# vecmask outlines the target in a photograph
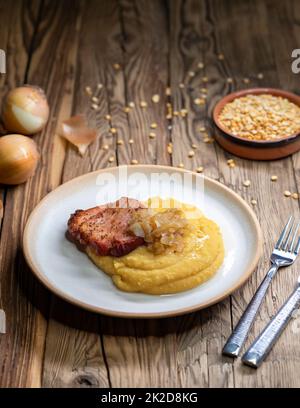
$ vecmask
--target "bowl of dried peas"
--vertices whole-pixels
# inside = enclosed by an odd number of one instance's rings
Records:
[[[292,154],[300,150],[300,96],[293,93],[278,89],[266,88],[253,88],[239,91],[229,94],[220,100],[216,105],[213,111],[213,117],[216,127],[215,138],[222,147],[229,152],[241,157],[256,160],[270,160],[282,158]]]

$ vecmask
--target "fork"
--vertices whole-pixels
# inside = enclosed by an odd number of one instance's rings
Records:
[[[256,316],[272,280],[279,268],[288,266],[293,264],[300,250],[300,236],[295,246],[295,242],[300,224],[299,222],[295,227],[295,222],[293,216],[291,216],[280,235],[270,258],[271,266],[265,277],[239,321],[233,332],[227,341],[223,349],[222,354],[237,358],[243,345],[252,326]]]
[[[242,359],[243,363],[252,367],[257,368],[259,367],[266,357],[281,334],[288,324],[294,313],[300,306],[300,276],[299,276],[297,285],[294,291],[287,300],[278,312],[272,319],[263,331],[255,340],[243,356]]]

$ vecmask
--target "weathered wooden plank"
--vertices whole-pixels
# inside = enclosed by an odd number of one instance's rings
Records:
[[[112,387],[173,387],[177,385],[176,343],[175,328],[177,325],[177,319],[165,319],[161,320],[155,319],[148,320],[114,319],[103,317],[101,320],[101,331],[104,336],[104,344],[106,356]]]
[[[234,2],[226,4],[220,1],[210,3],[210,18],[214,27],[215,48],[224,54],[227,72],[229,76],[236,79],[234,83],[236,88],[241,88],[245,77],[250,78],[252,83],[246,86],[281,86],[287,89],[290,87],[288,70],[286,76],[278,74],[278,64],[273,55],[285,54],[285,50],[278,51],[278,41],[274,41],[274,33],[286,30],[285,26],[291,23],[287,21],[274,18],[279,2],[269,7],[268,2]],[[218,155],[219,159],[221,176],[224,182],[245,198],[249,203],[252,197],[259,201],[256,210],[263,231],[265,243],[263,256],[257,271],[245,285],[232,296],[232,306],[233,324],[235,324],[248,303],[256,288],[263,277],[269,264],[268,258],[277,237],[289,214],[298,212],[298,201],[289,200],[283,197],[283,191],[287,189],[295,191],[296,187],[292,165],[292,159],[288,158],[280,161],[268,162],[255,162],[238,159],[236,168],[230,170],[226,164],[225,160],[228,156],[220,150]],[[299,360],[295,337],[291,333],[289,328],[282,339],[271,353],[264,365],[256,372],[241,365],[240,360],[236,361],[234,365],[234,379],[236,387],[248,387],[252,386],[265,387],[288,386],[299,384],[293,373],[299,371]],[[287,273],[280,272],[274,282],[247,342],[247,346],[260,331],[288,294],[297,275],[296,268],[292,266]],[[243,187],[242,182],[248,178],[253,182],[250,188]],[[277,174],[279,178],[277,183],[271,183],[270,178],[271,174]],[[264,72],[265,78],[259,82],[256,78],[258,72]],[[235,21],[239,21],[239,36],[236,36]],[[280,3],[285,11],[287,4]],[[288,345],[283,341],[289,337]],[[256,30],[248,29],[255,25]],[[269,11],[274,8],[271,16]],[[286,65],[285,71],[289,69]]]
[[[98,333],[99,329],[97,316],[69,304],[59,299],[55,298],[52,302],[44,359],[43,384],[44,387],[57,387],[61,388],[68,387],[76,388],[83,387],[104,387],[108,386],[108,378],[102,351],[100,340]]]
[[[0,386],[21,386],[27,383],[31,344],[31,330],[34,325],[33,307],[29,306],[22,290],[23,277],[16,273],[14,268],[18,266],[21,257],[19,245],[20,241],[19,221],[23,202],[21,198],[24,186],[6,189],[4,204],[5,204],[3,226],[0,247],[0,271],[1,306],[5,310],[7,318],[7,334],[0,337],[0,348],[2,357],[0,361],[1,369]],[[30,2],[26,1],[6,2],[0,1],[0,12],[2,24],[0,26],[0,48],[6,51],[6,75],[0,75],[0,110],[7,91],[23,83],[30,56],[30,50],[33,39],[34,30],[38,20],[39,1]],[[20,322],[27,323],[22,328]],[[9,30],[9,27],[14,27],[14,30]],[[15,201],[19,198],[19,204]],[[5,134],[4,128],[1,133]]]
[[[0,12],[1,20],[7,24],[0,24],[0,49],[4,51],[6,55],[6,74],[0,74],[0,112],[2,109],[2,104],[8,90],[19,84],[23,84],[30,51],[30,46],[33,34],[34,27],[37,20],[40,1],[38,0],[31,2],[18,0],[15,4],[6,2],[2,0],[0,3]],[[5,188],[0,185],[0,197],[5,204]],[[4,127],[0,122],[0,135],[6,134]],[[9,23],[19,29],[9,31]],[[24,12],[25,8],[28,11]],[[20,30],[23,30],[21,35]],[[0,232],[2,226],[1,223]]]
[[[204,21],[205,3],[191,2],[184,3],[180,1],[169,2],[170,20],[169,24],[170,38],[170,59],[169,63],[172,89],[172,102],[174,111],[179,111],[186,108],[189,112],[185,120],[174,116],[172,127],[172,140],[174,145],[173,166],[183,163],[187,169],[195,170],[200,165],[204,167],[206,174],[214,178],[218,178],[217,160],[213,145],[203,143],[204,133],[199,130],[205,128],[208,132],[210,124],[207,119],[207,105],[197,106],[193,100],[202,96],[201,88],[206,88],[209,100],[213,91],[218,92],[222,91],[217,81],[208,87],[205,81],[208,74],[212,75],[216,68],[210,65],[212,42],[208,35],[210,28],[208,23]],[[188,159],[188,153],[192,148],[192,143],[199,147],[196,151],[193,159]],[[199,64],[203,64],[203,68],[199,68]]]
[[[129,115],[129,123],[131,136],[135,142],[132,146],[132,157],[142,163],[157,163],[166,164],[170,163],[166,147],[169,140],[167,128],[167,123],[165,119],[166,111],[165,105],[167,100],[165,93],[169,78],[167,55],[168,51],[167,33],[167,16],[163,2],[156,0],[151,2],[143,1],[134,3],[126,0],[120,2],[120,11],[122,35],[122,46],[124,50],[125,68],[125,88],[126,102],[134,101],[136,107]],[[159,95],[159,104],[152,101],[153,95]],[[157,135],[154,140],[149,139],[149,132],[153,132]],[[141,108],[140,103],[144,101],[148,104],[148,108]],[[155,129],[150,129],[153,123],[158,125]]]
[[[105,119],[105,115],[110,114],[106,84],[107,80],[107,64],[105,56],[110,45],[105,35],[109,36],[109,21],[111,13],[111,7],[114,7],[114,1],[110,4],[105,0],[101,5],[97,2],[86,2],[82,10],[82,21],[89,21],[89,24],[82,23],[79,33],[79,40],[77,61],[76,80],[72,113],[77,114],[81,113],[86,115],[89,125],[96,127],[99,131],[97,140],[91,145],[85,156],[81,158],[76,150],[69,145],[68,146],[63,175],[63,181],[67,181],[77,176],[107,165],[109,157],[115,157],[115,140],[109,132],[110,125],[110,121]],[[99,97],[99,109],[93,111],[91,98],[86,94],[85,89],[88,86],[92,88],[93,95]],[[108,150],[101,150],[101,146],[108,144]],[[104,24],[99,31],[99,22]],[[91,44],[93,44],[93,51],[91,54]],[[101,89],[97,89],[98,83]]]
[[[0,87],[1,99],[0,106],[2,106],[3,98],[7,91],[23,83],[31,46],[34,28],[38,18],[38,14],[40,3],[38,0],[34,1],[18,0],[14,3],[1,0],[0,5],[1,24],[0,27],[0,48],[6,52],[6,75],[0,75]],[[15,27],[15,30],[11,30],[10,27]]]
[[[169,3],[170,11],[170,66],[172,90],[172,103],[176,112],[183,108],[187,108],[188,114],[185,119],[174,117],[173,122],[172,136],[173,146],[173,164],[183,163],[186,168],[194,170],[200,165],[205,168],[204,173],[218,179],[218,161],[214,144],[204,143],[205,132],[200,132],[199,128],[205,127],[207,133],[211,127],[207,118],[208,114],[206,104],[199,106],[194,103],[195,98],[202,97],[201,87],[207,89],[208,101],[217,93],[224,92],[221,77],[221,73],[215,61],[215,52],[210,21],[207,17],[207,8],[205,2],[189,1],[185,2],[175,1]],[[233,386],[233,374],[231,365],[223,362],[220,354],[224,337],[229,335],[231,327],[229,301],[225,301],[219,305],[180,319],[185,329],[178,337],[178,366],[180,385],[185,386],[207,387],[212,386]],[[196,144],[195,156],[191,159],[187,155],[192,148],[192,144]],[[180,83],[186,84],[184,88],[180,87]]]

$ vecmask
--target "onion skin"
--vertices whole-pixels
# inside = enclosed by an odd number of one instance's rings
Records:
[[[44,92],[41,88],[33,86],[26,85],[14,89],[8,93],[3,108],[2,119],[5,127],[8,131],[28,135],[34,134],[42,130],[48,121],[49,115],[49,106]]]
[[[84,115],[77,115],[72,117],[62,122],[61,131],[61,136],[67,140],[77,148],[81,156],[84,155],[88,147],[97,137],[97,133],[96,129],[90,128],[88,126],[86,119]]]
[[[15,134],[7,135],[0,138],[0,184],[17,185],[25,182],[34,174],[40,157],[36,144],[31,138],[21,135]]]

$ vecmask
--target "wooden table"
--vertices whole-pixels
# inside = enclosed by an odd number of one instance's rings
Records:
[[[51,116],[45,130],[35,137],[42,156],[36,175],[25,184],[0,190],[4,207],[0,247],[1,305],[7,313],[7,334],[0,336],[0,387],[137,387],[141,386],[220,387],[300,387],[299,321],[290,324],[263,366],[256,371],[221,355],[222,346],[254,292],[268,267],[268,256],[278,232],[290,213],[299,216],[299,201],[283,196],[283,190],[297,191],[300,178],[300,154],[275,162],[255,162],[235,158],[236,168],[230,168],[226,162],[231,156],[214,143],[204,143],[206,136],[198,130],[204,125],[212,136],[211,109],[221,96],[233,90],[255,86],[272,86],[298,92],[300,76],[291,72],[291,51],[300,46],[300,6],[298,1],[250,0],[229,1],[171,0],[103,0],[77,1],[41,0],[8,2],[0,0],[0,48],[7,51],[7,74],[0,76],[0,90],[1,100],[8,90],[25,82],[40,85],[46,91],[51,107]],[[264,233],[264,253],[258,269],[243,287],[226,300],[208,309],[181,317],[162,320],[127,320],[105,317],[80,310],[54,296],[39,283],[26,265],[21,246],[23,229],[29,214],[42,197],[62,183],[79,175],[101,168],[129,163],[132,159],[145,163],[172,165],[184,164],[189,170],[204,166],[204,174],[229,186],[247,201],[257,200],[256,211]],[[91,125],[99,129],[99,136],[83,158],[57,134],[61,121],[76,113],[85,113]],[[290,293],[299,273],[296,265],[279,273],[259,314],[248,343],[254,338]],[[99,110],[93,110],[85,86],[95,88],[101,83]],[[170,86],[174,117],[166,120],[166,90]],[[196,105],[193,100],[199,96],[201,87],[208,90],[207,104]],[[149,140],[149,129],[152,122],[158,123],[156,139]],[[199,146],[194,158],[187,158],[193,142]],[[136,107],[127,115],[123,109],[132,100]],[[174,115],[183,108],[189,111],[185,118]],[[153,94],[160,94],[159,104],[150,101]],[[168,154],[166,145],[173,142],[173,156]],[[109,134],[110,125],[117,129],[117,137]],[[278,175],[278,182],[270,182],[271,174]],[[253,183],[247,188],[242,185],[247,178]],[[149,103],[147,108],[140,107],[141,100]],[[111,124],[104,118],[107,113],[112,116]],[[124,146],[115,144],[118,138],[124,141]],[[109,144],[109,151],[101,149],[104,144]],[[114,163],[107,162],[112,155]]]

